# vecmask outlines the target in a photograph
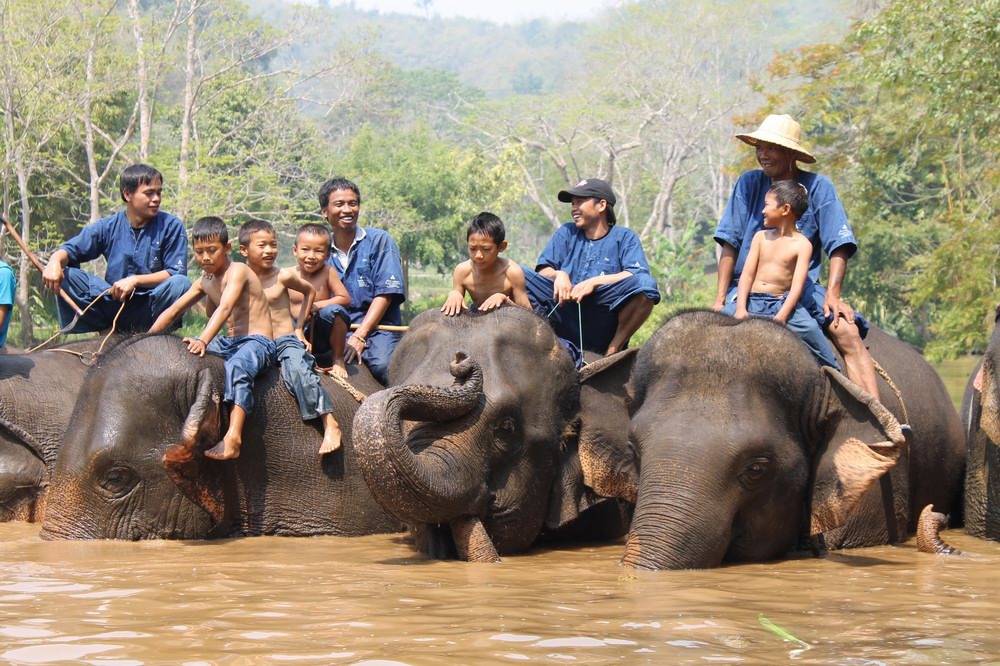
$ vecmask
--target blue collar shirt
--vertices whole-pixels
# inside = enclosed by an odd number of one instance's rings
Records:
[[[566,272],[574,285],[598,275],[611,275],[626,271],[636,275],[644,273],[649,274],[649,267],[639,238],[634,231],[617,225],[611,226],[607,234],[599,239],[590,240],[573,222],[565,224],[554,233],[539,258],[535,271],[547,267]]]
[[[333,251],[327,261],[337,271],[351,298],[351,304],[348,310],[352,323],[361,323],[375,297],[383,296],[390,297],[390,304],[380,323],[394,325],[402,325],[400,306],[405,301],[405,289],[400,254],[397,245],[389,233],[380,229],[358,227],[358,232],[348,252],[347,266],[343,265],[337,251]]]

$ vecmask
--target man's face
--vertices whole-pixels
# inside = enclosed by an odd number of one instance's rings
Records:
[[[220,239],[211,239],[207,240],[195,240],[193,243],[193,250],[196,260],[206,274],[214,274],[220,271],[225,267],[228,254],[231,249],[231,243],[227,243],[223,244]]]
[[[500,252],[506,248],[506,241],[497,244],[489,235],[475,233],[469,235],[467,242],[470,260],[475,268],[480,271],[487,270],[495,264]]]
[[[756,159],[764,172],[771,180],[786,180],[792,178],[795,160],[793,151],[771,143],[761,142],[756,147]]]
[[[126,202],[127,209],[140,221],[147,222],[157,215],[161,201],[162,185],[160,179],[155,179],[149,183],[140,185],[133,193],[124,192],[123,196]]]
[[[359,196],[349,189],[339,189],[330,193],[327,205],[323,211],[333,231],[342,230],[354,230],[357,224],[360,208]]]
[[[253,268],[260,270],[270,270],[274,265],[278,252],[278,243],[274,233],[266,230],[260,230],[252,233],[247,245],[240,245],[240,253],[247,258],[247,263]]]
[[[309,233],[300,233],[293,248],[293,253],[301,270],[308,274],[313,274],[322,268],[330,254],[330,241],[328,235],[320,235]]]
[[[602,199],[599,200],[593,197],[583,197],[573,196],[571,203],[571,210],[574,221],[577,228],[588,228],[598,223],[602,214],[606,208],[607,202]]]

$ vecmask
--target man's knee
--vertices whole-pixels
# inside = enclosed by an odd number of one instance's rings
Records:
[[[854,324],[849,322],[842,318],[825,328],[826,335],[833,341],[835,345],[842,353],[847,354],[860,352],[865,349],[858,327]]]

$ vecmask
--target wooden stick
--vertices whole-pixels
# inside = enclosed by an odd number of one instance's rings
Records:
[[[395,332],[403,332],[408,331],[409,326],[405,325],[379,325],[375,328],[379,330]],[[360,324],[351,324],[350,327],[351,330],[356,330],[360,328]]]

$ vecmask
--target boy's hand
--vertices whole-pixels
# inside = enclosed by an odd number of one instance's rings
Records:
[[[720,312],[724,307],[724,301],[717,300],[710,306],[710,310],[714,312]]]
[[[200,357],[204,357],[207,348],[207,344],[199,338],[184,337],[183,341],[187,346],[190,353],[199,355]]]
[[[787,326],[788,315],[785,315],[780,312],[774,316],[773,321],[783,326]]]
[[[743,320],[747,319],[749,315],[747,309],[743,307],[738,306],[734,314],[734,318],[738,320]]]
[[[296,328],[294,332],[295,337],[300,340],[303,344],[307,352],[311,353],[312,349],[312,345],[307,339],[302,329]]]
[[[449,293],[445,303],[441,308],[441,312],[445,313],[448,316],[453,316],[459,314],[464,307],[464,296],[453,289]]]
[[[483,312],[487,312],[498,308],[511,301],[505,294],[498,293],[491,296],[487,299],[479,306],[478,311]]]

